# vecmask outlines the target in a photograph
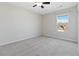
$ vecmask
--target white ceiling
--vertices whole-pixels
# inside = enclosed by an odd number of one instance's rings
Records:
[[[44,5],[44,9],[41,8],[37,6],[35,7],[33,7],[34,3],[35,2],[8,2],[11,4],[15,6],[16,6],[20,7],[25,8],[30,11],[34,12],[38,14],[44,15],[45,14],[53,12],[57,10],[66,9],[64,8],[69,8],[76,5],[76,2],[51,2],[50,5]]]

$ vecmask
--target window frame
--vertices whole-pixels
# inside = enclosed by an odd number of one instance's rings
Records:
[[[68,31],[69,28],[70,18],[69,14],[65,13],[63,14],[56,15],[56,27],[58,32],[64,32]],[[66,31],[65,30],[61,31],[63,30],[59,31],[57,25],[58,27],[57,19],[58,21],[58,16],[68,16],[69,17],[68,22],[68,27]]]

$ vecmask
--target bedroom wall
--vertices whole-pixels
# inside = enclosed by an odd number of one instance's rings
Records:
[[[46,36],[47,36],[60,39],[72,41],[77,42],[77,9],[75,5],[74,7],[66,9],[61,10],[48,14],[44,15],[43,18],[43,35]],[[62,15],[60,14],[65,15],[69,15],[70,19],[69,20],[69,28],[67,32],[59,32],[57,31],[56,22],[56,16],[58,15]]]
[[[23,40],[26,39],[35,37],[40,36],[42,32],[40,31],[42,31],[41,28],[42,24],[41,26],[41,19],[42,21],[41,17],[42,19],[41,15],[35,14],[28,11],[22,8],[17,7],[9,5],[5,3],[0,3],[0,45],[2,45],[10,43],[17,41]]]
[[[77,31],[76,27],[78,26],[76,26],[77,20],[76,22],[77,16],[76,7],[69,8],[64,10],[57,11],[50,14],[47,14],[43,16],[30,12],[25,9],[18,7],[12,6],[4,3],[0,3],[0,45],[2,45],[18,41],[26,39],[35,37],[39,36],[43,34],[43,35],[57,38],[68,40],[72,41],[76,41],[77,43],[77,33],[76,29]],[[57,31],[56,24],[56,15],[60,15],[58,14],[66,14],[70,16],[69,30],[66,32],[62,33]]]
[[[78,11],[77,16],[77,33],[78,45],[78,53],[79,51],[79,3],[77,3],[77,13]]]

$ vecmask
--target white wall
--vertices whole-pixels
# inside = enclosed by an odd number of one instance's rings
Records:
[[[13,42],[21,40],[30,38],[40,36],[41,34],[41,25],[42,27],[41,22],[41,16],[33,13],[31,13],[24,9],[22,9],[18,7],[13,7],[7,4],[2,4],[4,3],[1,4],[0,2],[0,45],[2,45]]]
[[[0,3],[0,45],[2,45],[13,42],[22,40],[30,38],[35,37],[42,35],[43,32],[43,35],[51,36],[52,37],[56,37],[62,39],[60,38],[65,39],[66,39],[74,41],[77,41],[76,34],[76,29],[77,31],[76,26],[76,16],[77,12],[76,14],[76,9],[75,7],[64,10],[62,10],[49,14],[48,14],[44,16],[43,16],[43,20],[41,15],[39,15],[35,14],[28,11],[22,8],[10,6],[10,5],[3,3],[5,4],[1,3],[3,4]],[[58,14],[66,14],[70,15],[69,31],[64,33],[61,33],[57,31],[56,26],[56,21],[55,23],[56,19],[56,15],[60,15]],[[42,25],[43,23],[43,27]]]
[[[79,51],[79,3],[77,3],[77,13],[78,11],[77,16],[77,21],[78,19],[77,24],[77,33],[78,45],[78,53]]]
[[[77,43],[77,28],[76,30],[77,26],[77,20],[76,22],[77,18],[77,8],[75,7],[71,7],[73,8],[70,8],[62,10],[57,11],[50,14],[44,15],[43,18],[43,35],[52,37],[57,38],[68,40],[72,41],[76,41]],[[62,15],[60,14],[65,15],[69,15],[70,16],[69,27],[68,31],[63,33],[62,32],[58,32],[56,26],[56,16],[58,15]]]

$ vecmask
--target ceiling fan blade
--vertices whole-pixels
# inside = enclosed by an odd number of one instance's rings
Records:
[[[37,6],[37,5],[36,3],[33,7]]]
[[[50,4],[50,2],[43,2],[43,4]]]
[[[43,4],[42,6],[41,4],[41,8],[44,8]]]

